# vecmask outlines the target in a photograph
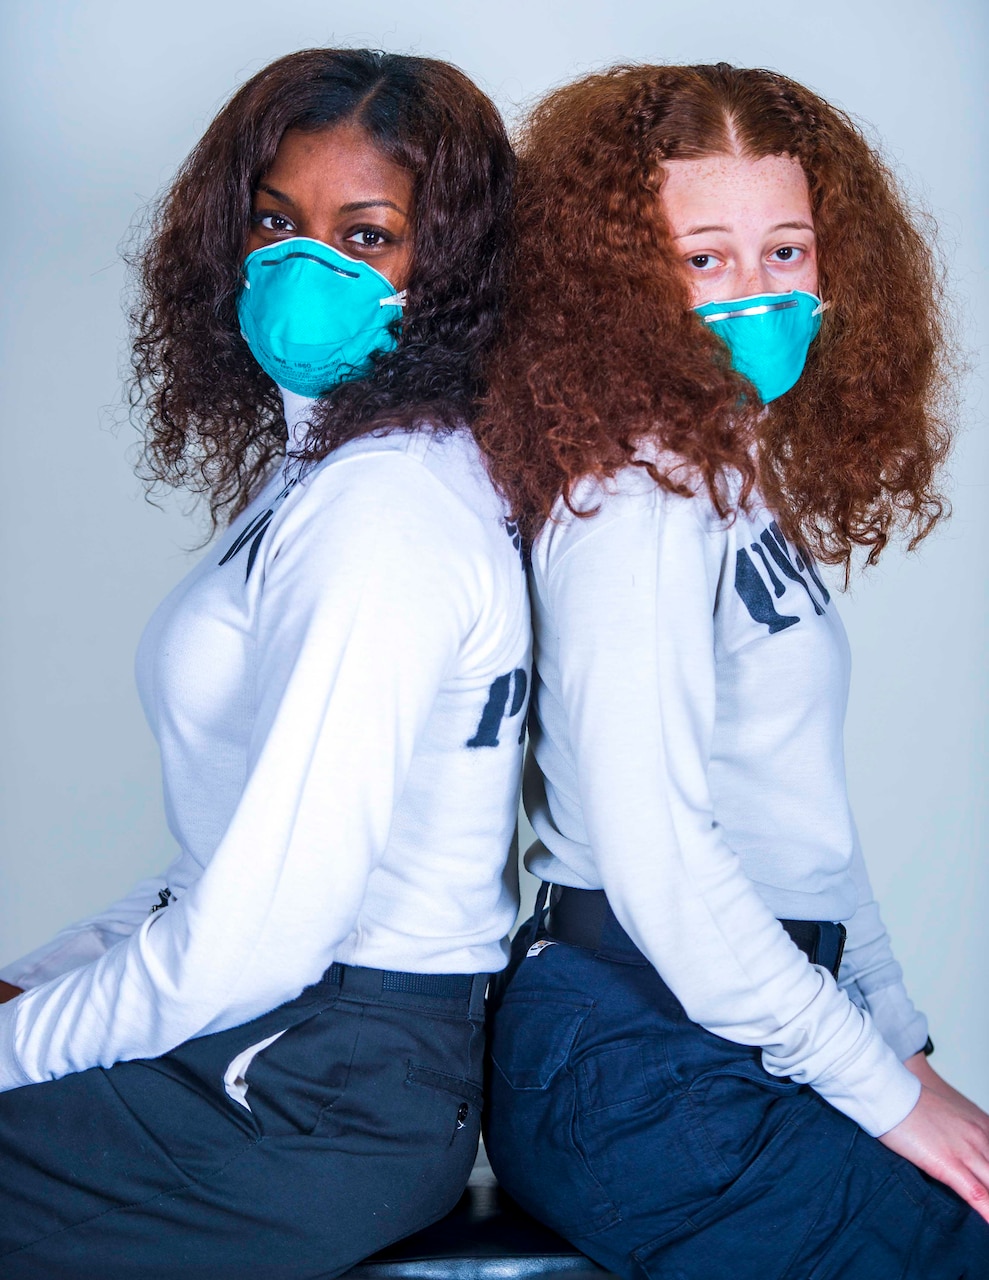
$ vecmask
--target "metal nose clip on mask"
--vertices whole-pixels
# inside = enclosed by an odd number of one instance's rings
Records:
[[[734,368],[754,384],[763,403],[767,404],[793,387],[802,372],[810,344],[820,329],[821,314],[829,305],[813,294],[801,291],[757,295],[725,301],[712,301],[694,309],[730,348]]]
[[[371,353],[393,349],[397,341],[389,326],[406,299],[381,273],[366,263],[347,256],[319,241],[298,236],[251,252],[243,263],[244,284],[236,303],[241,332],[257,362],[280,387],[314,399],[340,381],[361,376],[366,371]]]

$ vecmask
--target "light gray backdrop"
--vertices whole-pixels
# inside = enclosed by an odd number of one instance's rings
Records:
[[[202,524],[147,505],[129,467],[135,436],[119,419],[119,375],[125,354],[120,247],[136,215],[163,186],[231,90],[276,55],[317,44],[364,44],[448,58],[478,80],[510,117],[553,84],[619,60],[725,61],[776,68],[804,81],[869,124],[898,170],[939,220],[960,310],[960,339],[974,356],[953,472],[954,520],[914,557],[891,554],[842,604],[856,657],[847,739],[851,789],[872,873],[915,1000],[931,1015],[938,1067],[989,1107],[989,960],[986,955],[989,878],[984,851],[986,572],[986,429],[979,359],[987,331],[986,8],[982,0],[846,0],[814,5],[757,0],[632,0],[606,5],[585,0],[437,0],[357,6],[336,0],[174,0],[163,6],[120,0],[4,0],[0,13],[3,207],[0,411],[4,428],[3,551],[0,961],[36,945],[62,924],[100,906],[172,856],[162,816],[155,749],[132,688],[132,657],[143,623],[160,597],[189,567]],[[877,234],[874,265],[881,272],[885,247]]]

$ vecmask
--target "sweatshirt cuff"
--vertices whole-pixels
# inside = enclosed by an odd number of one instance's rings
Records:
[[[920,1082],[903,1064],[895,1052],[877,1035],[867,1051],[857,1058],[853,1070],[845,1070],[841,1075],[814,1081],[813,1086],[823,1098],[861,1126],[870,1135],[878,1138],[900,1123],[916,1106],[921,1090]]]

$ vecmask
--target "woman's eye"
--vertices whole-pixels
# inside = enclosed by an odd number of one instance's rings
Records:
[[[712,254],[696,254],[687,259],[689,265],[695,269],[701,271],[708,270],[717,265],[717,260]]]
[[[367,227],[359,229],[347,237],[348,242],[355,244],[359,247],[371,249],[377,248],[389,242],[390,237],[380,228]]]
[[[790,262],[802,256],[803,250],[796,246],[783,246],[774,251],[773,256],[777,261],[784,262]]]
[[[278,233],[295,230],[294,225],[285,215],[276,214],[254,214],[252,220],[255,224],[268,231]]]

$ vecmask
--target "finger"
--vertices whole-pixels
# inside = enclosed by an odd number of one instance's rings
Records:
[[[984,1185],[978,1184],[976,1188],[976,1194],[973,1198],[963,1197],[976,1212],[989,1224],[989,1189]]]
[[[985,1168],[983,1174],[978,1174],[965,1165],[952,1164],[939,1170],[936,1175],[950,1187],[974,1210],[989,1224],[989,1168]]]
[[[971,1195],[963,1198],[989,1223],[989,1160],[977,1153],[969,1162],[969,1172],[971,1180]]]

